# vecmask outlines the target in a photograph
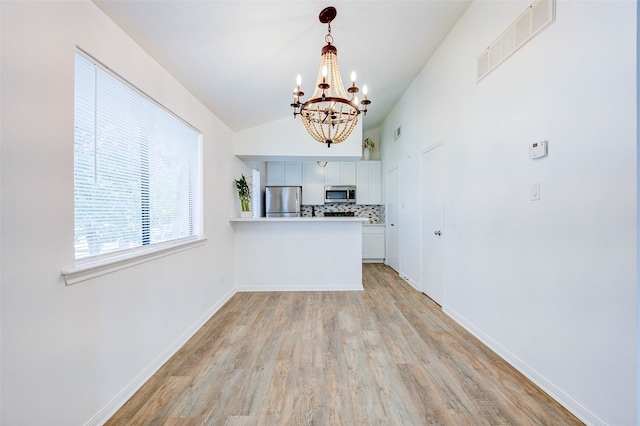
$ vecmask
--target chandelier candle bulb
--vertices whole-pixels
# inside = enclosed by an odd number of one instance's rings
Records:
[[[359,90],[357,86],[356,85],[356,76],[355,72],[352,72],[351,74],[351,78],[352,84],[347,90],[347,92],[351,94],[353,100],[355,93],[357,93]]]
[[[301,94],[301,88],[300,90],[301,82],[301,75],[298,74],[297,78],[296,79],[296,88],[294,92],[294,95],[297,97],[296,102],[299,102],[299,98]]]

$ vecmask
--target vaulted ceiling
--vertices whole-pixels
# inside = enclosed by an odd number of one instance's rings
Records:
[[[337,0],[330,3],[313,0],[282,1],[264,0],[93,0],[97,5],[232,130],[239,131],[292,115],[290,104],[297,74],[302,74],[302,90],[311,95],[318,72],[321,51],[328,26],[319,22],[318,15],[323,8],[330,5],[337,8],[337,16],[331,26],[344,82],[348,84],[351,71],[356,71],[358,86],[367,85],[372,103],[363,122],[365,130],[379,125],[466,9],[471,0],[419,0],[375,1]]]

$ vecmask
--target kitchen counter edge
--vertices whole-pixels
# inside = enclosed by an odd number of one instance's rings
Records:
[[[264,217],[256,218],[243,218],[236,217],[228,219],[231,222],[361,222],[359,223],[369,222],[369,218],[355,217],[288,217],[268,218]]]

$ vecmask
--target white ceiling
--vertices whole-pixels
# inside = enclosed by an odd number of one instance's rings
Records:
[[[471,0],[415,0],[377,1],[335,0],[331,2],[312,0],[282,1],[260,0],[93,0],[98,6],[217,116],[235,132],[293,115],[290,105],[297,74],[303,75],[302,90],[311,95],[318,72],[321,51],[328,26],[319,22],[318,15],[323,8],[330,5],[337,8],[337,16],[332,25],[333,44],[338,48],[338,55],[343,81],[349,82],[351,71],[356,71],[358,86],[367,85],[372,103],[364,120],[365,130],[379,125],[468,6]]]

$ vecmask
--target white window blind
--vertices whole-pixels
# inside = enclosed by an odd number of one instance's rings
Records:
[[[78,51],[76,55],[75,73],[74,192],[75,237],[75,259],[89,259],[133,251],[153,245],[199,236],[201,232],[201,134],[149,97],[95,60]]]
[[[260,170],[256,168],[252,168],[252,178],[251,199],[251,203],[252,217],[261,217],[261,199]]]

